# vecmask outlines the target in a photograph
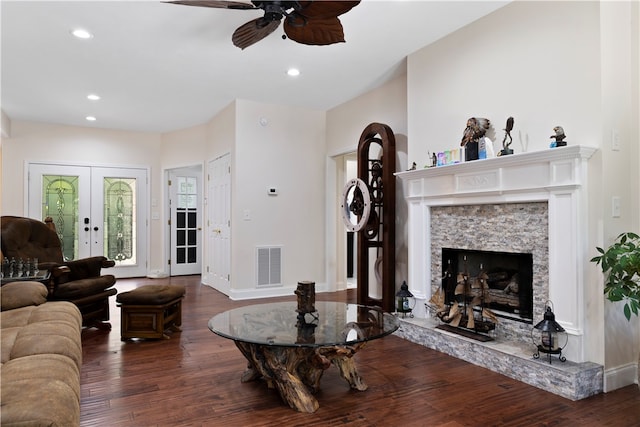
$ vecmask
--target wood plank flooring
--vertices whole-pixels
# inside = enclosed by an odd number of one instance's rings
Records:
[[[213,315],[231,308],[258,303],[265,300],[232,301],[222,294],[200,283],[200,275],[166,279],[120,279],[116,285],[120,293],[145,284],[177,283],[186,285],[187,292],[183,305],[183,332],[173,332],[170,340],[124,342],[120,341],[120,315],[113,296],[111,311],[113,329],[109,332],[89,329],[83,331],[83,367],[81,377],[81,426],[87,426],[305,426],[434,426],[451,427],[476,426],[640,426],[640,389],[634,385],[609,393],[574,402],[391,335],[370,343],[355,356],[359,372],[370,388],[364,392],[352,391],[333,366],[325,372],[317,397],[321,406],[315,414],[297,413],[282,402],[275,390],[269,390],[263,382],[239,383],[247,363],[232,341],[216,336],[207,329],[207,321]],[[317,295],[318,300],[356,301],[354,290]],[[270,300],[296,300],[294,295]]]

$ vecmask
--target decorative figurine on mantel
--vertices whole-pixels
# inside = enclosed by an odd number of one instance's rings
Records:
[[[559,126],[557,126],[553,128],[554,133],[555,134],[549,137],[556,140],[550,144],[551,149],[552,148],[566,146],[567,144],[564,140],[566,137],[563,127]]]
[[[507,120],[505,130],[505,135],[502,142],[503,149],[499,152],[499,156],[513,154],[513,149],[509,148],[512,142],[511,132],[514,126],[514,118],[510,116]],[[508,143],[507,141],[508,138]]]
[[[491,139],[485,137],[486,132],[490,127],[490,120],[485,118],[479,118],[473,117],[468,119],[466,128],[464,129],[462,140],[460,145],[465,148],[465,161],[470,161],[493,156]],[[488,150],[490,150],[491,155],[487,155]]]

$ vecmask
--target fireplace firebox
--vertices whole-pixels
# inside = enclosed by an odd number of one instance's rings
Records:
[[[482,307],[490,310],[495,316],[531,324],[533,320],[533,290],[532,286],[533,268],[533,255],[529,253],[515,253],[447,248],[442,248],[442,275],[443,279],[442,286],[446,304],[462,303],[460,286],[461,280],[465,279],[470,283],[483,283],[476,288],[461,292],[477,294],[481,295]]]

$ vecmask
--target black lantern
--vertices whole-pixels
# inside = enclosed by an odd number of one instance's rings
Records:
[[[555,316],[550,305],[551,301],[548,301],[546,306],[543,320],[534,326],[531,335],[533,343],[537,346],[537,352],[532,356],[536,359],[540,358],[540,353],[544,353],[548,354],[549,363],[551,363],[551,354],[558,355],[560,362],[565,362],[566,358],[562,355],[562,351],[567,344],[568,338],[564,328],[555,321]]]
[[[396,310],[398,313],[402,313],[402,317],[406,317],[407,313],[408,313],[410,317],[414,317],[412,310],[415,305],[415,300],[413,294],[408,290],[408,286],[404,280],[400,289],[396,294]]]

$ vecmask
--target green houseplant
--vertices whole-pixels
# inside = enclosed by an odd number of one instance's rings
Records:
[[[600,255],[592,258],[591,261],[599,265],[606,276],[604,292],[607,298],[613,302],[621,301],[625,303],[623,308],[625,317],[630,321],[632,312],[637,316],[640,309],[640,236],[630,231],[619,235],[616,239],[606,250],[600,247],[596,248]]]

